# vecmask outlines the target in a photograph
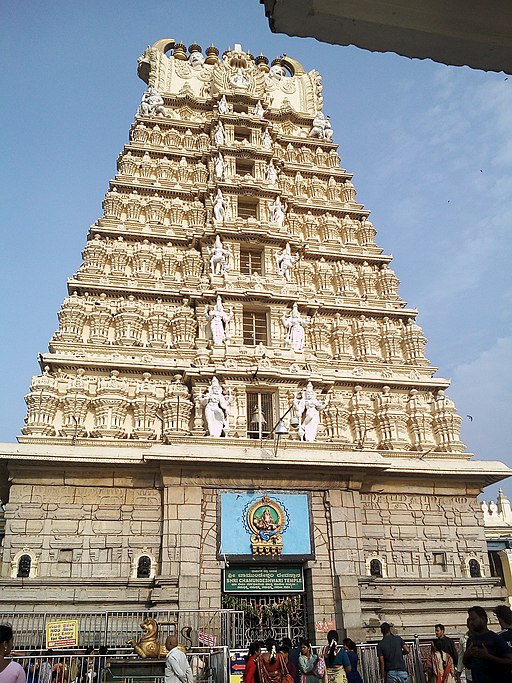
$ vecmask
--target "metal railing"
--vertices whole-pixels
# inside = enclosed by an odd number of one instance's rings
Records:
[[[12,660],[18,662],[25,670],[28,683],[95,683],[123,681],[123,683],[158,683],[164,680],[165,660],[154,662],[151,674],[145,674],[137,670],[137,665],[141,660],[128,653],[120,654],[92,655],[60,652],[48,655],[45,651],[12,656]],[[216,648],[208,650],[186,652],[193,672],[195,683],[228,683],[228,653],[227,648]],[[130,673],[133,664],[134,674]]]
[[[187,648],[205,646],[219,646],[238,647],[244,634],[244,612],[235,610],[222,609],[218,610],[185,610],[81,612],[54,613],[42,612],[16,612],[0,614],[0,623],[7,623],[11,625],[15,634],[15,646],[18,651],[34,651],[44,647],[46,622],[78,619],[79,648],[94,647],[124,648],[130,640],[139,641],[143,633],[140,625],[148,617],[152,618],[163,625],[160,629],[160,639],[163,643],[167,635],[175,633]]]

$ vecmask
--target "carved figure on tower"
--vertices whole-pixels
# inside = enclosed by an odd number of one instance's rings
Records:
[[[333,130],[329,118],[323,114],[320,110],[313,119],[312,128],[308,136],[324,140],[328,142],[332,142],[333,136]]]
[[[324,409],[329,401],[323,402],[319,400],[311,382],[308,382],[306,389],[303,391],[300,400],[295,394],[294,401],[294,408],[299,418],[300,422],[298,432],[300,439],[306,441],[315,441],[317,435],[320,418],[320,411]]]
[[[222,192],[220,188],[218,188],[216,196],[210,195],[211,200],[213,205],[213,217],[215,221],[219,223],[223,223],[226,219],[226,215],[228,203],[224,198]]]
[[[282,322],[287,332],[286,340],[295,352],[300,352],[303,350],[305,341],[305,327],[309,325],[310,321],[309,317],[303,317],[298,309],[297,303],[294,303],[291,312],[287,317],[284,313],[282,317]]]
[[[228,272],[230,268],[229,265],[229,260],[232,255],[232,250],[224,246],[221,239],[217,234],[214,246],[209,248],[210,262],[210,271],[211,275],[222,275]]]
[[[225,143],[225,131],[223,125],[221,121],[219,121],[215,130],[214,136],[214,140],[215,144],[220,145],[224,145]]]
[[[277,184],[279,174],[278,170],[275,166],[272,159],[271,159],[267,167],[266,173],[266,177],[270,184],[275,185]]]
[[[299,254],[292,255],[290,244],[288,242],[283,250],[275,254],[275,258],[279,275],[284,277],[287,282],[291,282],[291,272],[295,264],[299,261],[300,257]]]
[[[217,179],[222,179],[224,176],[228,166],[228,162],[224,158],[220,151],[214,161],[214,167],[215,175]]]
[[[279,194],[274,201],[269,207],[270,213],[270,222],[275,223],[280,230],[283,227],[286,213],[288,206],[286,202],[282,203]]]
[[[259,99],[254,109],[254,113],[258,118],[262,118],[264,114],[264,108],[260,100]]]
[[[215,306],[210,310],[206,305],[205,316],[210,322],[210,327],[214,346],[219,346],[224,344],[227,337],[228,326],[234,315],[232,306],[228,312],[224,309],[221,297],[218,295]]]
[[[138,114],[143,116],[147,116],[153,114],[160,114],[166,117],[166,112],[164,106],[164,101],[160,93],[156,87],[149,87],[144,93],[139,107]]]
[[[219,437],[223,434],[227,437],[229,433],[229,408],[232,398],[225,396],[217,378],[213,377],[210,385],[205,395],[200,396],[200,403],[204,408],[204,413],[209,436],[215,437]]]
[[[262,137],[262,143],[263,149],[267,150],[268,151],[272,149],[272,142],[273,144],[272,138],[269,132],[268,127],[267,130],[266,128]]]
[[[226,114],[229,110],[229,108],[227,100],[225,94],[223,94],[218,103],[218,110],[221,115]]]

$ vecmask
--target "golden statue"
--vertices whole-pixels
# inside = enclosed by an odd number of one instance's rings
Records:
[[[134,652],[142,658],[158,658],[165,657],[168,651],[165,645],[161,644],[158,639],[159,633],[159,625],[155,619],[147,617],[140,626],[144,632],[144,633],[140,640],[137,642],[133,640],[128,641],[129,644],[133,646]]]

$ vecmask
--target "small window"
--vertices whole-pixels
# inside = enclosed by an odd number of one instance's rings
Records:
[[[255,346],[260,344],[267,345],[267,316],[266,312],[244,311],[243,314],[243,336],[244,344]]]
[[[469,569],[470,577],[473,578],[480,578],[481,576],[481,570],[479,562],[475,559],[471,559],[469,562]]]
[[[273,427],[274,418],[273,399],[273,394],[269,393],[249,393],[247,396],[247,414],[248,438],[259,439],[268,437]]]
[[[446,553],[442,552],[434,552],[432,558],[433,556],[433,566],[437,567],[443,570],[444,572],[446,569]]]
[[[234,137],[235,141],[241,142],[245,141],[250,143],[251,139],[251,130],[247,128],[236,127],[234,131]]]
[[[233,111],[234,112],[239,113],[243,113],[247,114],[248,112],[248,105],[245,104],[233,103],[232,107]]]
[[[242,158],[236,158],[236,174],[243,176],[247,174],[254,176],[254,162],[248,159]]]
[[[243,197],[238,197],[238,217],[245,219],[250,218],[258,218],[258,201],[255,199]]]
[[[17,578],[29,578],[30,574],[32,559],[29,554],[24,554],[19,558],[18,565]]]
[[[137,578],[150,578],[151,574],[151,566],[152,564],[150,556],[144,555],[139,558],[137,568]]]
[[[240,271],[242,274],[251,275],[256,272],[260,275],[263,275],[263,254],[261,251],[244,249],[240,249]]]
[[[370,563],[370,575],[373,577],[381,578],[383,575],[382,568],[382,564],[380,560],[376,559],[372,559]]]

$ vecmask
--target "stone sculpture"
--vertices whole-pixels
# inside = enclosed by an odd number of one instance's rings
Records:
[[[228,166],[228,164],[221,153],[219,153],[214,162],[214,167],[215,175],[218,180],[223,178]]]
[[[229,108],[227,100],[225,94],[224,96],[223,94],[218,103],[218,110],[221,115],[226,114],[229,110]]]
[[[299,311],[297,303],[294,302],[291,313],[287,316],[283,313],[282,320],[283,324],[287,331],[286,340],[295,352],[300,352],[304,349],[305,335],[304,328],[310,324],[310,321],[308,317],[303,317]]]
[[[224,145],[225,143],[225,131],[223,125],[221,121],[219,121],[214,134],[214,140],[215,144],[220,145]]]
[[[328,117],[326,117],[321,111],[316,114],[314,120],[313,118],[312,128],[309,134],[309,138],[310,137],[322,139],[328,142],[332,142],[333,136],[333,132],[331,124]]]
[[[274,201],[269,207],[270,213],[270,221],[276,224],[279,230],[283,227],[285,218],[285,214],[287,210],[288,206],[286,202],[282,203],[279,194]]]
[[[209,436],[216,437],[220,437],[223,433],[227,438],[229,431],[229,406],[231,401],[224,396],[222,389],[217,378],[213,377],[210,385],[205,395],[200,395],[200,403],[204,408],[204,413]]]
[[[289,243],[287,243],[283,250],[275,254],[275,258],[279,275],[284,277],[287,282],[291,282],[291,272],[294,266],[299,260],[299,254],[292,255],[291,248]]]
[[[210,262],[210,273],[213,275],[222,275],[229,271],[229,260],[232,255],[232,251],[228,248],[225,248],[219,235],[217,235],[214,246],[209,248]]]
[[[206,317],[210,322],[210,327],[214,346],[219,346],[225,343],[227,336],[227,330],[229,323],[233,318],[233,309],[231,306],[229,312],[226,312],[223,306],[222,300],[219,295],[214,306],[210,311],[207,305],[205,312]]]
[[[157,88],[153,87],[149,87],[145,92],[142,97],[138,112],[139,115],[147,116],[153,114],[160,114],[166,117],[166,112],[163,105],[164,101]]]
[[[272,158],[268,164],[266,172],[266,177],[270,184],[275,185],[277,184],[278,176],[278,171],[274,164]]]
[[[294,408],[300,421],[298,432],[300,439],[306,441],[315,441],[317,435],[320,418],[320,411],[324,409],[327,405],[327,401],[324,403],[318,399],[311,382],[308,382],[306,390],[302,392],[302,396],[299,400],[295,394],[294,403]]]
[[[210,196],[213,206],[213,216],[215,221],[220,223],[224,223],[226,216],[226,211],[228,206],[228,202],[224,198],[221,189],[219,188],[215,197],[211,194]]]

